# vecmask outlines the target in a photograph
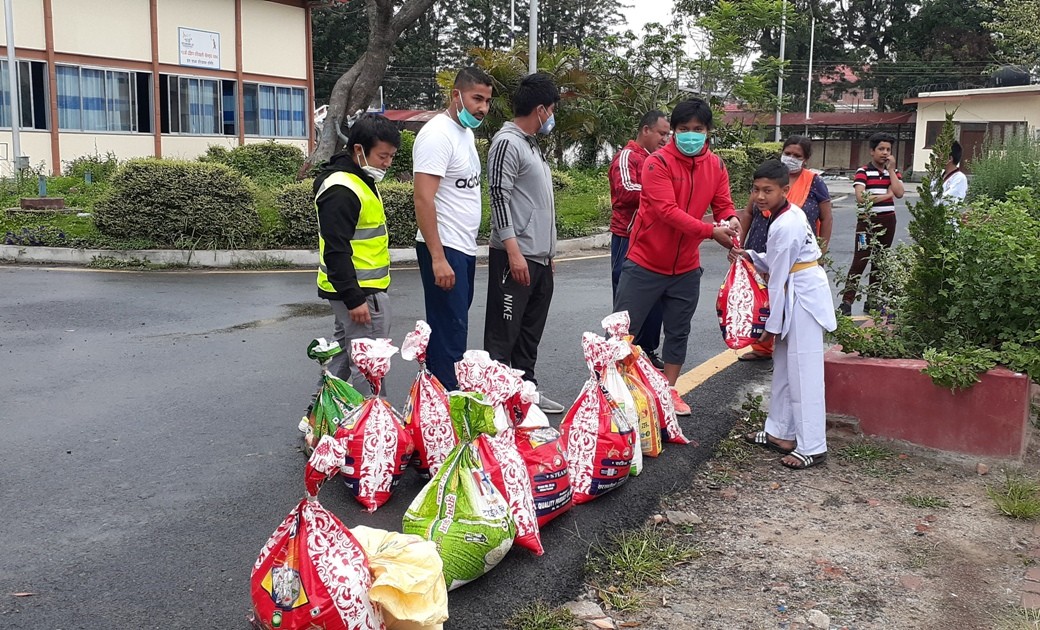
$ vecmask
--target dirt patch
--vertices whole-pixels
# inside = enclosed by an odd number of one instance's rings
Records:
[[[1023,579],[1040,554],[1040,540],[1030,523],[1000,516],[986,490],[1003,482],[1002,468],[1019,465],[987,460],[991,472],[980,476],[975,459],[957,459],[896,444],[865,440],[846,430],[829,435],[829,462],[807,471],[791,471],[779,466],[780,455],[730,439],[720,442],[715,458],[700,472],[689,490],[666,499],[660,509],[696,514],[701,523],[671,527],[675,535],[695,544],[704,555],[667,572],[665,585],[642,592],[643,609],[633,612],[606,611],[619,623],[647,629],[820,628],[876,629],[1031,628],[1035,625],[1005,625],[1031,585]],[[1034,448],[1022,469],[1035,477],[1040,468]]]

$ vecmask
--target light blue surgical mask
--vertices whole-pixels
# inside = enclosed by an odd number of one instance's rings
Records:
[[[694,156],[700,153],[704,148],[707,138],[707,134],[705,133],[690,131],[676,133],[674,136],[676,146],[681,153],[688,156]]]
[[[541,124],[538,133],[545,135],[549,134],[553,130],[555,126],[555,122],[554,113],[549,115],[545,122]]]
[[[478,119],[467,110],[463,104],[461,92],[458,92],[459,96],[459,108],[457,111],[458,118],[461,125],[469,129],[477,129],[482,123],[482,119]]]

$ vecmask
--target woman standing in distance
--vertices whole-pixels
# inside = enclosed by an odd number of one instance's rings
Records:
[[[787,138],[783,146],[780,160],[788,169],[790,176],[790,192],[787,197],[791,204],[801,207],[820,242],[821,251],[826,254],[833,226],[832,204],[828,189],[821,176],[808,169],[806,165],[812,154],[812,141],[804,136],[793,135]],[[768,210],[762,211],[749,199],[747,206],[738,213],[741,226],[741,233],[746,235],[742,248],[765,252],[767,231],[770,214]],[[738,357],[743,361],[768,360],[772,358],[773,344],[771,340],[765,344],[753,343],[751,351]]]

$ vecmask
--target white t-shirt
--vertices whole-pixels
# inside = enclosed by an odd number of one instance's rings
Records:
[[[943,201],[948,200],[954,202],[964,201],[968,188],[968,181],[966,175],[958,169],[942,182],[940,196]]]
[[[435,195],[435,204],[439,236],[443,246],[452,248],[470,256],[476,255],[477,249],[476,241],[481,220],[481,166],[473,132],[457,123],[448,115],[442,112],[425,124],[417,135],[413,147],[413,172],[434,175],[442,178]],[[418,241],[424,242],[421,232],[416,237]]]

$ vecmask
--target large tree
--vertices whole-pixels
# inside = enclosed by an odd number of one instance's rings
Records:
[[[984,3],[988,9],[992,10],[992,19],[984,25],[997,34],[1001,60],[1006,63],[1024,66],[1035,73],[1040,71],[1040,31],[1037,27],[1037,20],[1040,15],[1040,0],[990,0]]]
[[[342,144],[340,137],[343,123],[355,112],[365,110],[377,94],[386,72],[394,46],[403,32],[414,25],[433,5],[436,0],[403,0],[396,9],[394,0],[365,0],[364,10],[368,25],[368,36],[365,51],[356,62],[337,79],[330,94],[328,115],[319,135],[317,146],[304,165],[304,172],[312,166],[327,160]]]

